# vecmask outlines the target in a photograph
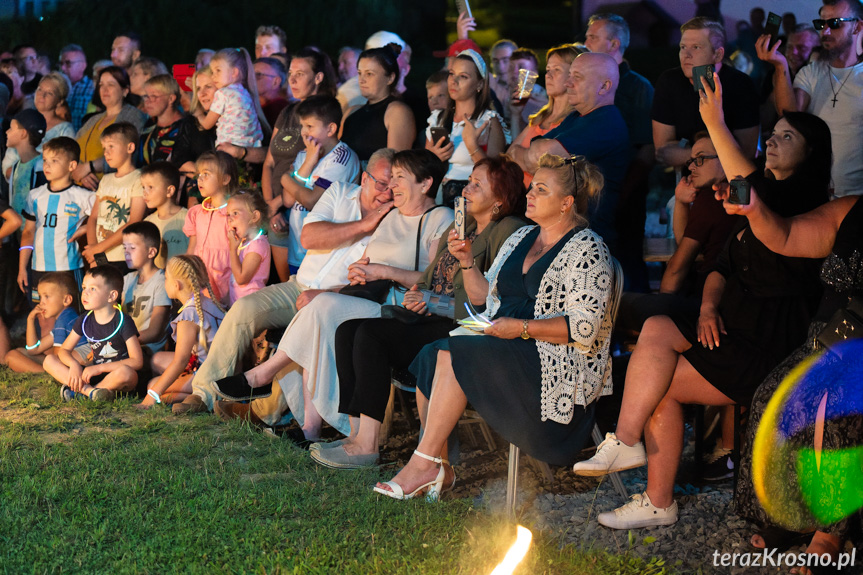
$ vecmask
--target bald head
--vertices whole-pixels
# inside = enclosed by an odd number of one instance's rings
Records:
[[[599,53],[585,53],[578,56],[572,63],[570,69],[570,77],[566,84],[569,102],[582,116],[600,107],[613,104],[616,89],[619,84],[619,74],[618,65],[614,58],[607,54]]]

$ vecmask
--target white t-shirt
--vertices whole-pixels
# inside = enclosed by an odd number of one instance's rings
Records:
[[[96,192],[97,199],[99,200],[96,227],[97,242],[101,242],[113,234],[121,227],[129,222],[133,198],[142,198],[143,194],[139,170],[134,170],[125,176],[117,177],[115,173],[106,174],[102,179]],[[108,260],[114,262],[124,261],[125,257],[122,243],[108,250],[105,254]]]
[[[861,140],[860,127],[863,123],[863,63],[847,68],[834,68],[821,61],[816,61],[805,66],[800,70],[794,80],[794,87],[802,90],[810,96],[810,103],[806,111],[816,115],[827,123],[831,132],[833,156],[832,178],[835,196],[863,195],[863,140]]]
[[[339,142],[329,153],[319,160],[312,171],[311,177],[314,183],[306,187],[312,188],[317,178],[323,178],[332,182],[343,182],[352,183],[356,181],[361,167],[357,155],[346,144]],[[300,243],[300,235],[304,220],[309,213],[299,202],[295,202],[290,211],[289,218],[289,231],[290,235],[289,250],[289,265],[300,267],[306,252]],[[301,149],[295,160],[292,172],[302,166],[306,156],[306,151]]]
[[[164,269],[168,260],[177,255],[185,254],[187,250],[189,241],[189,237],[183,232],[183,228],[188,210],[182,207],[175,215],[165,220],[161,219],[156,212],[146,217],[145,220],[154,224],[159,228],[161,239],[161,245],[160,252],[155,261],[158,268]]]
[[[308,250],[299,268],[296,278],[300,284],[311,289],[327,289],[348,284],[346,267],[362,257],[371,236],[371,234],[354,243],[343,245],[331,250]],[[335,181],[325,192],[305,219],[303,225],[316,222],[347,223],[357,221],[362,217],[360,202],[361,187],[358,185]]]
[[[372,263],[380,263],[403,269],[423,271],[427,268],[435,254],[431,251],[432,243],[439,238],[454,220],[454,213],[452,209],[440,206],[424,215],[406,217],[396,209],[391,210],[381,222],[371,238],[365,253]],[[419,246],[419,263],[415,269],[416,258],[417,230],[422,218],[422,225]],[[401,304],[400,293],[396,303]]]
[[[462,137],[462,133],[464,126],[464,122],[453,123],[451,132],[449,137],[454,146],[454,150],[449,162],[449,167],[444,179],[451,180],[467,180],[473,169],[474,163]],[[485,110],[474,124],[482,128],[492,118],[497,118],[505,130],[506,123],[497,112],[490,110]],[[439,118],[442,112],[441,110],[434,110],[428,118],[428,126],[426,130],[426,138],[431,140],[431,127],[439,125]],[[478,144],[484,147],[488,142],[489,129],[485,131]]]

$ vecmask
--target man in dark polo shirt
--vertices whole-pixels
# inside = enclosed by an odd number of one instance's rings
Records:
[[[692,141],[695,133],[706,129],[699,112],[699,95],[693,87],[692,71],[695,66],[712,64],[717,72],[723,88],[723,107],[726,123],[747,157],[755,157],[759,134],[759,102],[754,85],[749,77],[729,66],[722,66],[726,36],[724,28],[720,23],[698,16],[682,25],[679,56],[681,66],[664,72],[656,82],[652,112],[653,137],[657,160],[665,165],[680,169],[690,157]],[[682,139],[687,139],[687,145],[680,145]]]
[[[618,237],[618,257],[625,273],[625,290],[645,292],[649,290],[646,265],[643,260],[643,248],[646,213],[646,198],[649,191],[648,178],[654,164],[654,151],[650,116],[654,93],[653,87],[647,79],[632,70],[623,56],[630,42],[630,31],[627,22],[619,15],[609,13],[593,14],[589,19],[585,40],[585,44],[590,51],[608,54],[618,63],[620,79],[614,102],[619,109],[627,125],[632,153],[632,160],[622,186],[616,218]]]
[[[561,124],[542,137],[534,139],[528,149],[513,146],[509,152],[515,161],[526,171],[532,174],[536,172],[538,159],[545,153],[566,157],[577,155],[583,156],[599,168],[605,179],[605,186],[597,202],[592,202],[588,212],[588,219],[592,229],[602,236],[613,255],[616,251],[617,232],[615,226],[615,216],[622,182],[630,160],[630,151],[628,131],[622,115],[614,103],[615,94],[619,81],[618,65],[613,58],[605,54],[585,53],[577,57],[571,64],[570,77],[566,84],[568,102],[576,109]]]

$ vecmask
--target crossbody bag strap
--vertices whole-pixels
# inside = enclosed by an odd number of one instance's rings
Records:
[[[414,271],[419,271],[420,244],[421,238],[422,228],[423,222],[427,214],[436,209],[445,206],[439,205],[434,205],[423,213],[419,222],[417,233],[415,249],[415,262]]]

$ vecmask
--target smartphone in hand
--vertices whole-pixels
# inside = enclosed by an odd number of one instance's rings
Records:
[[[471,10],[469,4],[469,0],[456,0],[456,4],[458,15],[466,11],[468,18],[472,18]]]
[[[465,239],[465,199],[461,196],[456,196],[454,199],[454,227],[458,235],[458,239],[462,240]]]
[[[751,184],[746,179],[740,178],[736,178],[729,181],[730,189],[728,203],[739,205],[749,205],[750,199]]]
[[[445,138],[443,145],[447,145],[449,142],[449,134],[444,127],[430,127],[432,143],[435,146],[441,138]]]
[[[767,46],[769,50],[776,42],[778,38],[781,21],[781,16],[769,11],[767,18],[766,26],[764,28],[764,34],[770,34],[770,40]]]
[[[108,265],[109,261],[105,253],[95,253],[93,257],[96,264],[98,266]]]
[[[196,71],[196,66],[193,62],[192,64],[177,64],[173,65],[172,70],[173,77],[177,82],[182,90],[190,93],[193,89],[187,85],[187,79],[192,77]]]
[[[703,86],[701,80],[702,77],[706,79],[712,91],[716,89],[713,77],[714,71],[714,65],[704,65],[702,66],[694,66],[692,70],[693,87],[696,93],[703,91]]]

